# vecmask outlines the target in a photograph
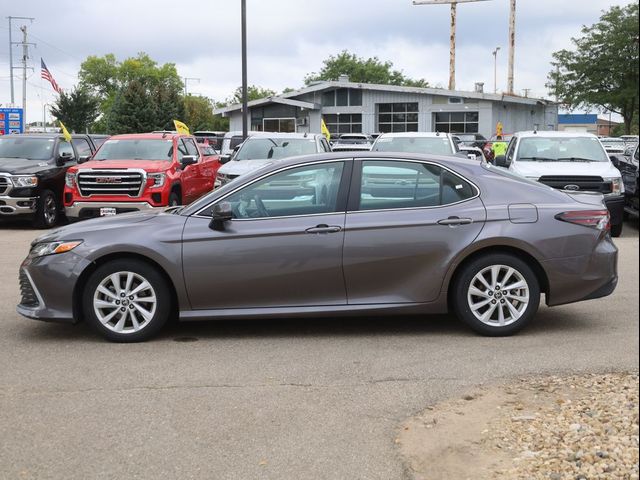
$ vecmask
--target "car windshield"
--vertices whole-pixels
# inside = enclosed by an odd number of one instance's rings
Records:
[[[348,138],[344,138],[342,137],[337,140],[336,144],[345,144],[352,145],[356,144],[361,145],[366,145],[371,143],[368,139],[359,137],[353,138],[354,137]]]
[[[518,148],[516,160],[523,161],[574,161],[607,162],[609,160],[602,146],[596,137],[528,137],[521,139]]]
[[[417,153],[448,155],[452,155],[454,152],[447,136],[439,137],[379,137],[373,147],[373,151]]]
[[[94,157],[94,160],[148,160],[171,161],[173,152],[173,143],[172,139],[110,139],[103,144]]]
[[[295,156],[311,154],[317,152],[315,139],[311,138],[263,138],[253,137],[246,140],[235,156],[235,160],[279,159]]]
[[[0,138],[0,158],[18,158],[32,160],[47,160],[52,159],[55,142],[55,138],[39,138],[15,136],[4,136]]]

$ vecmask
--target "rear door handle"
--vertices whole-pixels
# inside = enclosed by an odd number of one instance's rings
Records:
[[[442,219],[437,222],[437,223],[441,225],[452,226],[465,225],[473,223],[473,220],[470,218],[462,218],[455,216],[451,216],[446,219]]]
[[[325,224],[320,224],[316,226],[306,229],[306,233],[336,233],[341,231],[343,229],[339,226],[332,226]]]

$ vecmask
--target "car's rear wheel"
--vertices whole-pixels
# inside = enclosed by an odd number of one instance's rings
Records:
[[[97,332],[111,341],[122,342],[134,342],[146,340],[156,334],[166,322],[170,314],[171,302],[170,290],[163,276],[153,267],[142,261],[132,259],[111,261],[99,267],[88,279],[83,296],[83,309],[86,320]]]
[[[508,254],[491,254],[477,258],[465,265],[457,278],[453,292],[453,306],[458,317],[478,333],[489,336],[506,336],[517,332],[530,322],[537,311],[540,300],[540,287],[538,279],[529,265],[520,259]]]

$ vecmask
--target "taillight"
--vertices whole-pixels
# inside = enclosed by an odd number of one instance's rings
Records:
[[[566,222],[593,228],[604,231],[608,231],[610,228],[610,215],[608,210],[604,209],[605,210],[592,210],[570,211],[561,213],[555,216],[556,219]]]

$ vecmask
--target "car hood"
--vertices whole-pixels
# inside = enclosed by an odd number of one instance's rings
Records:
[[[141,169],[147,172],[159,172],[166,171],[172,162],[157,160],[148,161],[150,160],[93,160],[73,167],[72,172],[74,171],[88,169]]]
[[[613,178],[620,177],[620,172],[609,162],[565,162],[561,161],[555,162],[519,161],[513,163],[509,169],[520,175],[530,178],[538,178],[542,176],[599,176],[605,178]]]
[[[259,159],[257,160],[238,160],[240,161],[233,160],[228,162],[221,167],[218,171],[219,174],[240,176],[256,170],[263,166],[274,162],[270,159]]]
[[[41,171],[51,169],[54,165],[44,160],[34,160],[19,158],[0,158],[0,172],[12,174],[36,174]]]
[[[42,242],[55,241],[62,241],[83,239],[86,234],[95,232],[108,231],[112,235],[115,229],[131,227],[137,228],[146,222],[154,220],[158,215],[163,214],[165,210],[160,209],[155,211],[125,213],[107,217],[102,217],[83,221],[67,225],[50,231],[34,240],[31,245]]]

